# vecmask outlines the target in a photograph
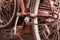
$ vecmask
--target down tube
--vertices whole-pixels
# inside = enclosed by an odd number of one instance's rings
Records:
[[[41,40],[38,29],[38,25],[33,25],[33,31],[35,36],[35,40]],[[34,11],[34,13],[32,14],[37,15],[38,13],[38,9],[40,1],[41,0],[36,0]],[[36,24],[38,24],[38,18],[36,17],[32,19],[32,22]]]

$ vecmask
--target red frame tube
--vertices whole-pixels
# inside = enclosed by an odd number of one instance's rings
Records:
[[[49,6],[50,4],[50,9],[52,13],[52,17],[54,14],[53,9],[51,5],[50,0],[48,0]]]
[[[53,10],[52,6],[51,5],[50,0],[48,0],[50,7],[51,13],[52,11],[52,16],[57,15],[57,19],[56,17],[57,20],[59,18],[59,14],[54,13]]]
[[[19,4],[22,10],[23,13],[25,10],[25,8],[23,0],[19,0]]]
[[[19,4],[21,8],[22,12],[23,15],[27,15],[27,12],[26,14],[27,10],[24,4],[24,0],[19,0]]]

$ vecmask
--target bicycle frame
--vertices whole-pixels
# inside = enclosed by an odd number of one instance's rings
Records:
[[[51,0],[48,0],[50,8],[49,9],[45,8],[43,8],[41,9],[50,10],[52,12],[50,17],[50,15],[46,15],[48,16],[42,14],[38,14],[38,10],[39,2],[41,0],[36,0],[35,8],[34,9],[34,13],[33,14],[31,13],[28,14],[28,11],[26,12],[27,9],[26,8],[23,1],[25,0],[19,0],[19,5],[22,11],[22,13],[21,14],[22,14],[29,17],[29,16],[35,18],[31,20],[33,21],[31,22],[38,24],[38,22],[37,18],[43,17],[47,19],[52,18],[52,19],[56,19],[56,21],[59,17],[59,12],[58,14],[54,13],[53,9],[53,5],[52,4],[54,3],[51,3]],[[36,40],[41,40],[38,33],[38,25],[32,25],[35,26],[33,28],[35,31],[35,36],[36,34],[35,38],[36,36]],[[49,33],[49,30],[47,26],[45,25],[47,29],[45,30],[48,30]],[[57,17],[56,18],[54,17],[56,14]],[[20,15],[20,16],[21,16],[21,15]]]
[[[47,16],[39,14],[35,17],[41,17],[50,18],[58,19],[59,18],[59,14],[55,14],[53,11],[53,8],[51,4],[54,4],[50,2],[52,1],[51,0],[48,0],[50,8],[51,9],[43,8],[41,9],[50,10],[52,13],[51,12],[52,16],[50,16],[49,15]],[[18,0],[21,2],[19,2],[23,15],[25,13],[26,16],[30,15],[27,13],[26,12],[27,9],[26,8],[24,5],[24,4],[23,0]],[[54,16],[57,15],[57,17],[55,18],[56,17],[52,17]]]

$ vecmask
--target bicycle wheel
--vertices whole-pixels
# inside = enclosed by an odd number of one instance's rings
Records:
[[[0,0],[0,28],[11,27],[14,21],[13,22],[16,12],[16,0]]]

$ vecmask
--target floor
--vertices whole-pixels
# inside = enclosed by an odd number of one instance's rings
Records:
[[[0,35],[0,40],[34,40],[34,37],[32,33],[26,33],[28,34],[24,34],[20,36],[15,35],[13,38],[2,38]]]

